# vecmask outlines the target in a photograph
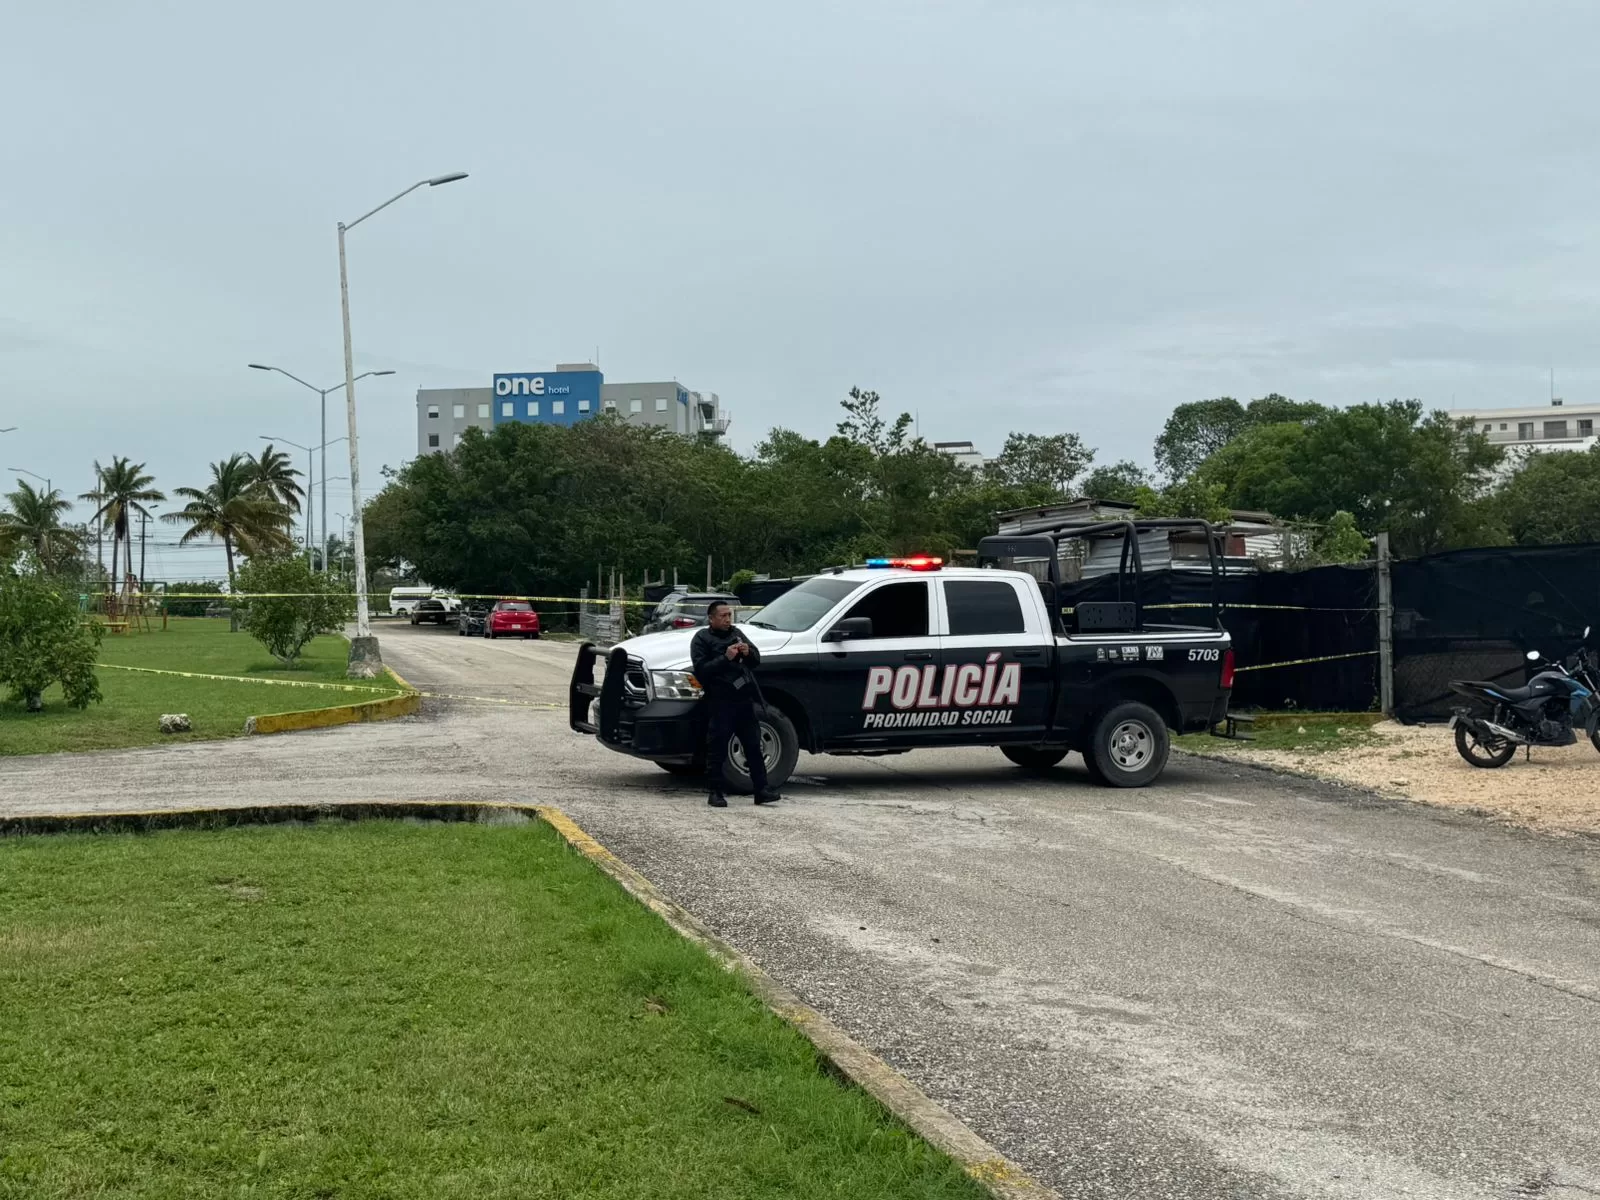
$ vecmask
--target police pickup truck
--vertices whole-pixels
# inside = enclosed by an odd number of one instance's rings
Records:
[[[877,559],[859,568],[835,568],[799,583],[738,628],[759,648],[762,750],[773,787],[789,779],[801,750],[836,755],[885,755],[925,748],[986,745],[1025,769],[1047,769],[1077,750],[1096,782],[1136,788],[1157,779],[1168,758],[1169,732],[1206,731],[1226,720],[1234,656],[1213,602],[1208,625],[1144,625],[1138,597],[1141,534],[1189,525],[1204,528],[1215,579],[1218,559],[1210,526],[1194,521],[1120,521],[1020,537],[982,538],[977,568],[948,568],[937,558]],[[675,775],[704,772],[704,722],[689,657],[694,629],[653,634],[622,642],[605,654],[603,683],[595,683],[599,650],[582,645],[570,686],[570,725],[613,749],[655,762]],[[1058,606],[1064,541],[1122,539],[1116,600]],[[726,773],[731,786],[750,790],[742,749],[735,740]],[[1122,599],[1123,580],[1132,566],[1132,599]]]

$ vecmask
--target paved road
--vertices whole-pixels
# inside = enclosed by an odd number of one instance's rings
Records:
[[[308,734],[70,759],[0,760],[0,811],[352,798],[514,799],[559,804],[621,855],[1022,1163],[1071,1197],[1559,1199],[1600,1194],[1600,844],[1525,835],[1431,810],[1391,805],[1223,765],[1177,760],[1161,786],[1133,794],[1098,789],[1071,766],[1038,780],[1021,776],[991,752],[950,751],[879,760],[805,759],[783,805],[712,810],[668,776],[571,735],[553,709],[431,700],[417,719]],[[461,639],[446,630],[384,630],[386,657],[419,688],[542,704],[562,701],[570,646]]]

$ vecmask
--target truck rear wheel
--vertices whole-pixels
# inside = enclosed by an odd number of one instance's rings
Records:
[[[770,706],[758,709],[757,718],[761,736],[762,749],[770,787],[776,789],[788,781],[797,763],[799,750],[799,739],[793,724],[782,711]],[[733,739],[723,773],[729,790],[743,795],[753,792],[742,745]]]
[[[1146,786],[1160,776],[1168,758],[1170,746],[1166,726],[1159,714],[1145,704],[1131,701],[1114,705],[1095,721],[1084,755],[1091,775],[1097,782],[1114,787],[1129,788]]]
[[[1065,747],[1002,746],[1002,754],[1013,763],[1028,770],[1044,770],[1054,767],[1066,757],[1068,751]]]

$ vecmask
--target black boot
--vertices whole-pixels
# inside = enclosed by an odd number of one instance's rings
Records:
[[[754,803],[758,805],[769,805],[777,802],[781,799],[781,795],[776,789],[768,787],[761,790],[756,793],[754,799]]]
[[[712,807],[723,808],[727,807],[727,801],[725,797],[721,792],[714,791],[709,794],[707,804]]]

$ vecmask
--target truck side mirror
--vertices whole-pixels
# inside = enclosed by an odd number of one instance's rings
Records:
[[[834,643],[873,637],[872,619],[863,617],[843,618],[823,636],[822,641],[826,643]]]

